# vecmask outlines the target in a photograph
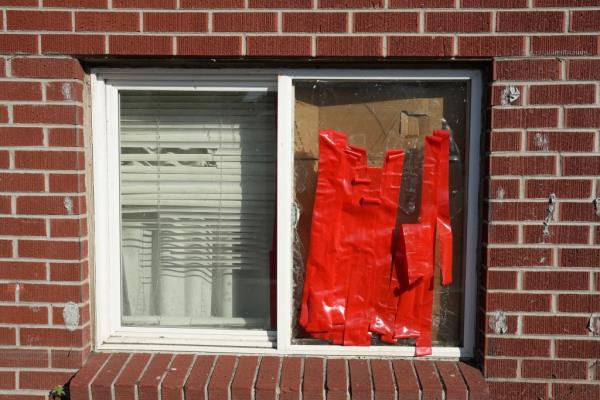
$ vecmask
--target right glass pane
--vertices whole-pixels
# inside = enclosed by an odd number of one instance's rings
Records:
[[[361,345],[376,344],[415,344],[461,347],[463,328],[467,175],[470,93],[469,81],[380,81],[296,80],[294,84],[295,95],[294,126],[295,209],[297,213],[294,242],[293,343]]]

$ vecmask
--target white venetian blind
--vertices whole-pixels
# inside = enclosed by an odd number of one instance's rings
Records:
[[[270,92],[248,91],[173,92],[167,91],[133,91],[120,93],[120,181],[122,222],[123,324],[139,325],[255,327],[265,328],[269,319],[269,253],[272,247],[275,205],[276,141],[276,95]]]

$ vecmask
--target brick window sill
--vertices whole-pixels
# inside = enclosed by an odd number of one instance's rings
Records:
[[[489,398],[488,388],[480,371],[464,362],[391,359],[375,359],[259,356],[125,353],[93,353],[69,384],[71,400],[146,399],[257,399],[345,399],[349,397],[357,399],[458,399],[481,400]]]

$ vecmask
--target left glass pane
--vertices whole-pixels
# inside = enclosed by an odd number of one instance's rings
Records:
[[[240,92],[122,91],[120,95],[120,161],[122,320],[123,326],[202,327],[252,329],[272,329],[275,314],[274,222],[276,191],[276,94],[262,91]]]

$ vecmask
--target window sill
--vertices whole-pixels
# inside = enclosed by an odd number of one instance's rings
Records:
[[[464,362],[396,359],[374,359],[258,356],[130,353],[94,353],[70,382],[70,395],[73,400],[92,399],[133,399],[137,398],[174,399],[232,398],[239,399],[288,399],[363,398],[391,399],[400,398],[432,398],[489,399],[488,388],[480,371]]]

